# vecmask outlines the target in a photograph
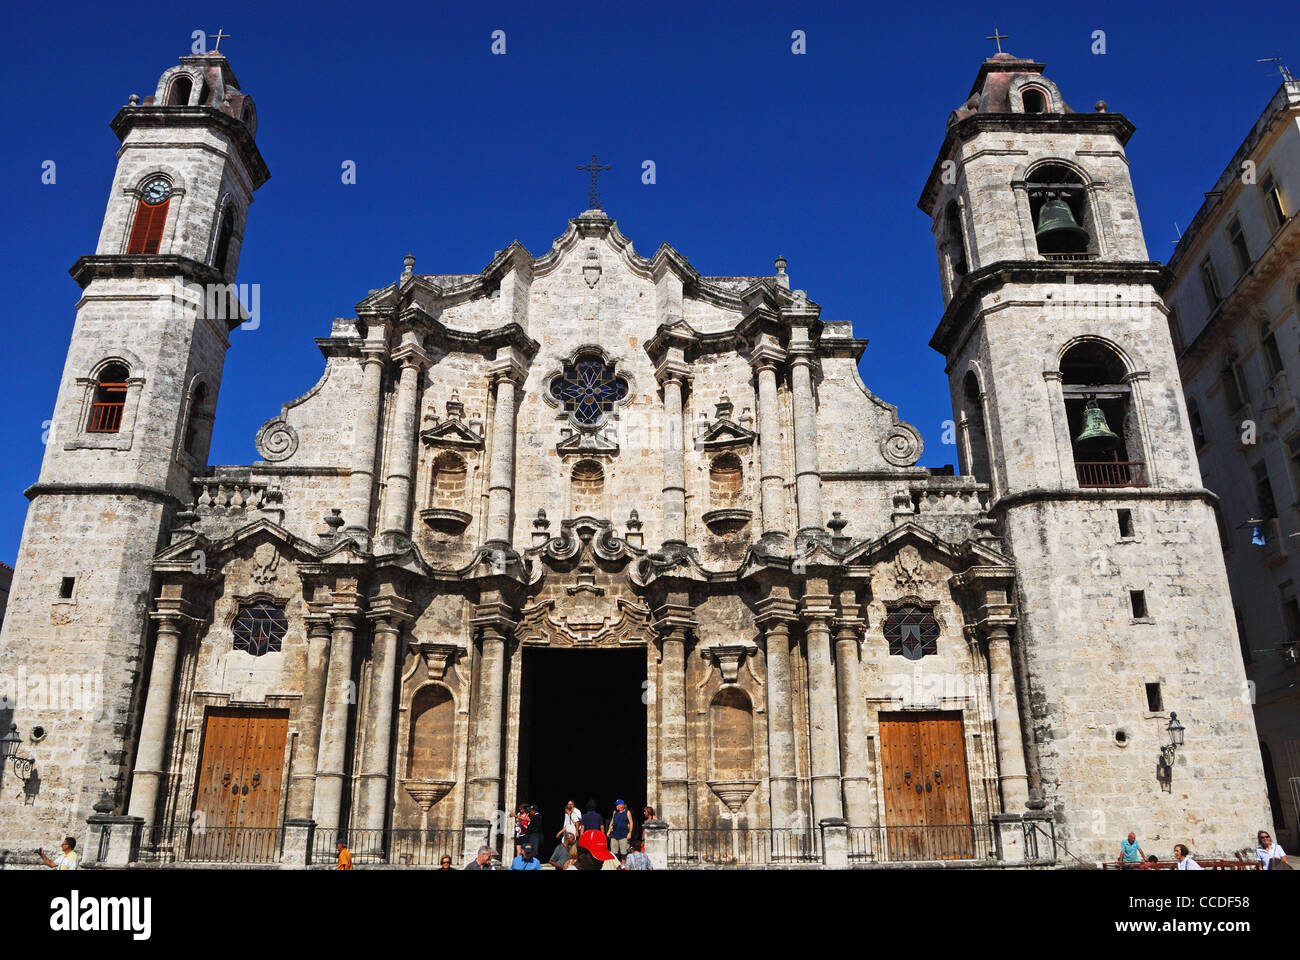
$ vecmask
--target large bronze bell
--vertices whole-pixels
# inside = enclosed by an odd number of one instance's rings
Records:
[[[1073,442],[1083,453],[1104,454],[1113,452],[1118,445],[1120,438],[1110,430],[1104,413],[1098,405],[1096,399],[1090,399],[1084,409],[1082,430]]]
[[[1045,254],[1068,253],[1086,253],[1090,235],[1078,225],[1067,202],[1062,199],[1053,199],[1046,202],[1040,210],[1039,223],[1036,232],[1036,239],[1039,252]]]

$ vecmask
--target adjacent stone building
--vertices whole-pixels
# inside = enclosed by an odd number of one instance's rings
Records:
[[[553,835],[562,803],[652,805],[668,829],[654,840],[670,861],[725,862],[1009,861],[1052,832],[1080,857],[1108,858],[1129,828],[1157,847],[1187,840],[1202,855],[1239,849],[1269,814],[1210,494],[1201,487],[1160,293],[1169,276],[1145,251],[1123,148],[1134,127],[1118,113],[1072,113],[1038,63],[1001,54],[983,63],[966,105],[954,113],[919,205],[934,221],[946,310],[930,343],[948,358],[962,473],[918,467],[922,437],[858,378],[865,341],[792,284],[783,258],[767,276],[704,276],[668,244],[643,257],[601,208],[581,213],[541,257],[512,242],[473,276],[402,272],[316,341],[325,359],[320,381],[261,427],[255,464],[209,468],[206,456],[228,332],[242,318],[225,307],[253,193],[270,176],[254,142],[256,112],[221,54],[187,57],[113,121],[124,143],[98,250],[72,268],[84,290],[42,475],[34,487],[0,657],[36,675],[90,670],[103,678],[101,701],[78,713],[19,702],[11,714],[38,771],[23,784],[7,772],[0,798],[4,845],[18,850],[91,823],[92,859],[293,862],[332,851],[336,835],[394,862],[431,863],[428,852],[477,846],[521,799],[537,802]],[[1167,751],[1173,710],[1187,731],[1184,746]]]
[[[1176,278],[1168,296],[1170,329],[1178,354],[1193,438],[1205,483],[1221,497],[1220,532],[1255,715],[1276,836],[1286,849],[1300,841],[1300,690],[1296,685],[1300,620],[1296,583],[1300,570],[1300,419],[1290,378],[1300,382],[1300,230],[1295,211],[1300,202],[1300,83],[1288,80],[1280,86],[1228,164],[1180,240],[1168,266]]]

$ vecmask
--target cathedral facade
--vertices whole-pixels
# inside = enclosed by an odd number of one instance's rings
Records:
[[[103,695],[80,711],[17,701],[7,714],[35,773],[3,781],[4,847],[25,849],[92,824],[133,831],[106,859],[224,860],[265,839],[264,862],[287,858],[290,828],[392,852],[408,834],[473,848],[522,800],[539,804],[549,838],[565,801],[652,808],[685,847],[713,830],[803,836],[845,827],[854,859],[990,860],[997,826],[1040,819],[1078,857],[1107,860],[1128,830],[1207,853],[1241,848],[1270,817],[1212,505],[1199,476],[1160,293],[1167,275],[1145,250],[1123,148],[1134,127],[1119,113],[1071,111],[1038,63],[1000,54],[983,63],[967,103],[955,112],[919,204],[934,224],[945,310],[930,344],[947,358],[961,471],[918,467],[922,436],[858,377],[865,342],[792,283],[782,258],[766,276],[704,276],[668,244],[645,258],[599,207],[580,214],[541,257],[512,242],[475,275],[402,272],[316,341],[325,359],[319,382],[263,425],[250,466],[206,465],[228,333],[243,319],[209,294],[233,284],[253,193],[270,177],[255,142],[256,111],[221,53],[186,57],[112,121],[123,144],[98,249],[72,268],[83,291],[44,464],[31,498],[0,654],[31,676],[96,671]]]

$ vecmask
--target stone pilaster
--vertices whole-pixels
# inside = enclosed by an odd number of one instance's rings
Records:
[[[392,735],[402,624],[409,618],[407,601],[390,595],[371,601],[369,615],[372,621],[372,652],[366,713],[363,722],[363,745],[360,767],[359,800],[357,810],[357,826],[363,829],[380,830],[386,826],[390,797],[390,772],[392,757]]]
[[[179,595],[179,588],[168,585],[163,591],[172,595],[159,598],[156,611],[150,614],[157,624],[157,634],[135,760],[128,815],[140,818],[146,824],[154,824],[162,781],[165,776],[163,766],[170,729],[177,668],[185,620],[190,618],[178,609],[183,602]]]
[[[844,616],[835,621],[835,650],[839,728],[839,743],[845,817],[852,826],[871,826],[876,819],[871,795],[865,726],[865,704],[863,696],[859,647],[865,622],[856,616]]]
[[[664,398],[663,463],[663,543],[685,546],[686,540],[684,443],[683,436],[683,405],[686,379],[682,370],[674,365],[662,367],[660,376]]]
[[[791,828],[797,826],[798,796],[790,652],[790,624],[796,620],[793,601],[769,598],[759,603],[760,613],[757,620],[764,633],[769,761],[770,809],[771,825],[776,828]]]
[[[653,869],[660,870],[668,869],[668,835],[669,823],[662,820],[649,820],[643,826],[643,832],[645,844],[645,851],[650,859]]]
[[[470,625],[480,633],[480,651],[475,695],[476,705],[473,718],[470,789],[468,817],[493,821],[498,810],[502,809],[504,708],[507,695],[505,685],[507,646],[514,624],[505,605],[493,603],[480,605]]]
[[[785,478],[781,471],[780,426],[776,364],[784,359],[784,351],[771,344],[763,344],[755,350],[751,360],[757,376],[759,429],[761,527],[763,537],[783,537],[787,535],[785,511]]]
[[[387,347],[387,327],[383,324],[371,324],[368,329],[367,337],[361,349],[363,359],[362,383],[356,406],[358,413],[355,424],[346,514],[348,522],[343,534],[356,540],[364,549],[368,547],[370,531],[370,512],[373,490],[379,419],[382,406],[382,377]]]
[[[809,593],[803,597],[801,614],[805,629],[808,671],[808,689],[813,816],[814,821],[841,818],[843,814],[839,757],[840,751],[836,687],[836,670],[831,648],[831,623],[834,616],[830,595]]]
[[[488,509],[487,543],[499,547],[509,547],[512,542],[512,530],[515,464],[516,394],[517,385],[523,382],[526,373],[515,357],[497,360],[490,369],[495,399],[492,430]]]
[[[817,538],[825,537],[821,499],[815,400],[812,385],[812,372],[815,350],[808,338],[808,329],[804,326],[793,326],[788,353],[790,357],[796,477],[796,497],[799,534]]]
[[[310,819],[313,809],[317,763],[329,657],[330,635],[330,618],[323,605],[309,604],[309,613],[306,618],[308,638],[306,675],[299,724],[299,737],[290,774],[287,812],[290,819]]]
[[[381,529],[385,548],[396,552],[405,548],[410,536],[410,514],[415,464],[415,452],[418,429],[418,388],[420,373],[428,358],[421,348],[421,335],[412,331],[404,335],[402,344],[393,354],[393,359],[402,365],[397,391],[392,432],[393,453],[386,478],[384,519]]]
[[[687,731],[686,722],[687,699],[686,680],[686,664],[687,644],[696,622],[690,617],[692,608],[683,602],[669,602],[656,610],[656,628],[660,631],[662,650],[662,681],[660,693],[660,816],[669,823],[689,824]]]
[[[355,605],[356,593],[336,591],[331,613],[332,634],[327,674],[325,699],[322,717],[312,818],[321,829],[334,830],[341,825],[342,800],[344,785],[349,710],[354,698],[354,688],[351,679],[355,628],[361,610]]]
[[[1007,627],[993,626],[988,631],[988,652],[990,699],[993,709],[999,772],[999,782],[1003,811],[1009,813],[1022,813],[1028,800],[1028,782],[1009,633]]]

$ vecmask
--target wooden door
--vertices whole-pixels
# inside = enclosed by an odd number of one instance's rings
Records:
[[[963,859],[974,858],[974,842],[961,715],[955,711],[880,715],[882,782],[885,804],[888,855],[891,860]]]
[[[281,784],[288,725],[287,712],[213,708],[206,719],[189,850],[190,859],[229,861],[274,859],[281,794]]]

